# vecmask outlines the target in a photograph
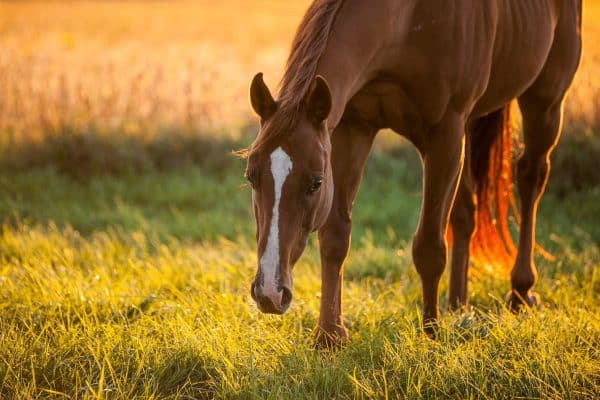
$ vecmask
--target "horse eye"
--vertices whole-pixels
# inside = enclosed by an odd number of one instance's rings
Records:
[[[323,181],[323,177],[314,177],[308,190],[309,194],[312,194],[316,192],[320,189],[321,186]]]

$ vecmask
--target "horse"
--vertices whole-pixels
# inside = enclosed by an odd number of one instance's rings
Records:
[[[250,103],[260,120],[259,134],[246,153],[247,163],[245,175],[252,188],[252,204],[256,222],[257,270],[250,293],[262,313],[284,314],[292,300],[292,268],[302,254],[311,232],[317,231],[322,269],[322,291],[319,322],[315,332],[317,345],[334,346],[348,340],[342,316],[342,288],[343,266],[349,252],[352,207],[376,133],[386,127],[406,137],[419,151],[423,169],[423,190],[419,221],[412,242],[413,261],[422,283],[422,317],[425,334],[435,338],[439,309],[438,286],[448,259],[448,234],[453,240],[448,304],[459,309],[468,304],[467,283],[470,250],[480,249],[491,258],[515,254],[506,221],[512,190],[511,162],[510,105],[517,102],[522,115],[523,149],[517,164],[517,189],[520,200],[520,227],[515,260],[510,274],[511,288],[507,296],[508,306],[515,311],[538,305],[539,299],[531,290],[538,278],[534,262],[536,210],[546,184],[550,166],[549,155],[557,143],[561,130],[564,98],[580,62],[582,0],[458,0],[452,1],[416,0],[315,0],[309,7],[295,35],[276,100],[258,72],[250,84]]]

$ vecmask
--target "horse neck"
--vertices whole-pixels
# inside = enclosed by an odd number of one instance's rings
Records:
[[[388,46],[398,32],[392,31],[390,26],[407,24],[406,18],[411,15],[415,2],[411,0],[403,2],[398,2],[394,0],[379,0],[377,7],[373,7],[371,2],[345,2],[339,10],[335,20],[324,52],[320,58],[316,73],[325,77],[330,87],[332,93],[333,107],[327,123],[331,131],[340,121],[348,102],[368,81],[376,77],[378,71],[381,71],[385,64]],[[395,23],[390,23],[391,18]]]
[[[380,46],[375,39],[377,35],[373,33],[373,27],[368,24],[356,24],[356,16],[358,12],[374,13],[365,6],[369,2],[357,2],[356,6],[347,1],[339,11],[334,22],[325,50],[319,59],[316,74],[323,76],[328,82],[332,96],[332,109],[327,122],[331,132],[341,119],[348,102],[372,76],[376,66],[373,62]],[[378,7],[369,7],[373,9]]]

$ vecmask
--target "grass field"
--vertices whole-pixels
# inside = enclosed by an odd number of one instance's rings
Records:
[[[471,311],[459,314],[444,312],[439,340],[433,342],[420,333],[420,284],[410,256],[410,239],[416,225],[420,200],[420,166],[415,152],[391,134],[385,132],[368,164],[365,179],[355,207],[352,251],[346,266],[344,305],[351,342],[339,351],[316,351],[311,336],[318,317],[320,274],[315,238],[294,270],[294,302],[285,317],[260,314],[248,293],[256,262],[249,188],[243,183],[244,162],[229,153],[248,144],[257,129],[247,106],[247,85],[253,73],[262,69],[272,87],[277,81],[294,28],[308,1],[202,1],[194,2],[1,2],[0,14],[0,399],[267,398],[518,398],[595,399],[600,391],[600,82],[600,48],[600,2],[586,1],[584,61],[568,103],[564,138],[555,155],[554,174],[539,211],[538,240],[556,259],[537,258],[540,279],[536,289],[545,303],[542,310],[514,316],[502,306],[510,282],[476,273],[471,280]]]

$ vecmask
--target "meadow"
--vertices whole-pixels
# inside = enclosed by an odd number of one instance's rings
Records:
[[[231,153],[250,144],[258,128],[246,101],[249,79],[261,70],[271,88],[278,82],[291,38],[308,0],[202,1],[0,2],[0,399],[363,398],[508,398],[595,399],[600,391],[600,47],[600,1],[587,1],[584,19],[584,59],[566,105],[565,131],[553,158],[552,177],[538,213],[538,240],[555,258],[536,257],[540,278],[536,288],[543,301],[543,309],[515,316],[503,307],[509,282],[503,275],[491,277],[474,264],[470,287],[471,309],[460,313],[447,312],[444,298],[439,340],[429,340],[420,332],[420,284],[410,256],[410,241],[418,218],[421,182],[419,157],[410,146],[390,132],[383,132],[370,159],[355,207],[352,249],[345,270],[345,315],[351,341],[337,351],[315,350],[312,337],[318,314],[320,287],[319,259],[315,237],[294,270],[294,301],[286,316],[261,315],[248,294],[256,263],[250,191],[243,179],[244,162]]]

